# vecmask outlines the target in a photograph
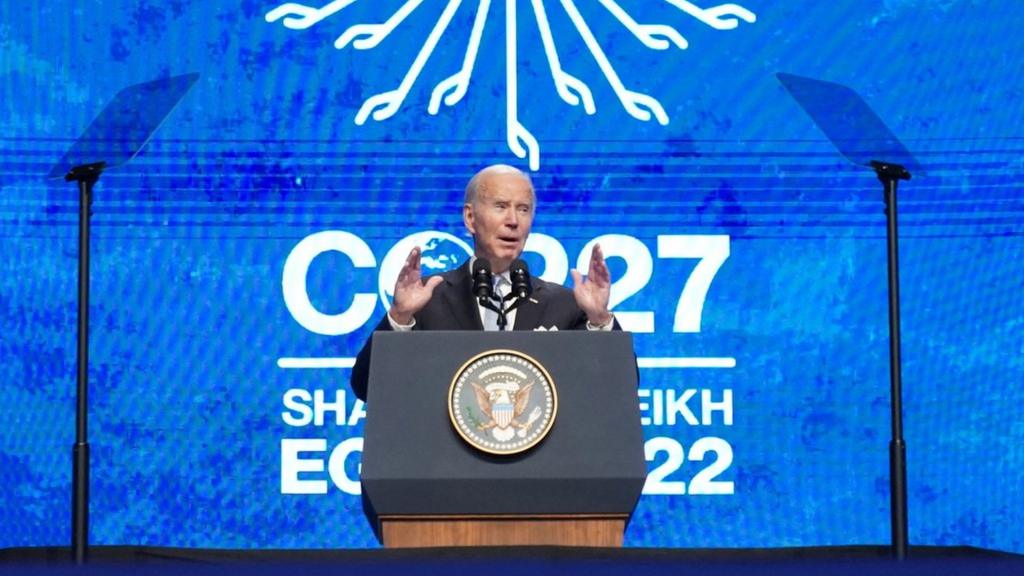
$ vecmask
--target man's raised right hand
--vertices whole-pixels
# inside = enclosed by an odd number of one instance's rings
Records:
[[[393,302],[389,314],[394,322],[401,325],[407,325],[412,323],[414,315],[420,311],[429,301],[434,290],[444,279],[439,276],[432,276],[424,282],[421,273],[421,247],[414,247],[411,251],[399,273],[394,290]]]

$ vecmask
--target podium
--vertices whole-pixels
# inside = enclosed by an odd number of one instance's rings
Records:
[[[510,332],[436,331],[402,333],[380,332],[373,335],[361,476],[364,512],[384,547],[548,545],[622,547],[623,533],[645,483],[646,468],[637,394],[637,371],[631,334],[624,332]],[[537,362],[550,377],[557,395],[557,411],[547,435],[531,448],[514,455],[491,454],[469,444],[456,429],[449,407],[449,392],[458,373],[473,359],[494,350],[513,351]]]

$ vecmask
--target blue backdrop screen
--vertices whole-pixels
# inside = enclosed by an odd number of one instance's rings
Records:
[[[200,79],[134,161],[101,177],[93,209],[91,344],[92,543],[202,547],[375,547],[361,509],[358,476],[365,410],[347,389],[351,360],[387,307],[398,268],[412,245],[425,247],[427,272],[453,268],[472,250],[460,217],[463,187],[475,170],[494,162],[515,164],[532,173],[539,207],[526,257],[533,271],[551,281],[570,283],[569,269],[585,266],[593,243],[600,242],[612,266],[614,312],[635,337],[650,476],[626,537],[633,546],[742,547],[887,543],[889,388],[885,223],[880,185],[870,170],[847,163],[775,78],[779,71],[836,81],[856,89],[914,153],[924,169],[900,189],[903,347],[912,543],[964,544],[1024,551],[1024,448],[1024,301],[1023,134],[1019,5],[1014,0],[742,1],[734,5],[674,0],[338,0],[322,3],[57,0],[0,7],[0,546],[64,545],[70,534],[70,449],[74,438],[77,192],[69,183],[43,178],[116,91],[129,84],[195,71]]]

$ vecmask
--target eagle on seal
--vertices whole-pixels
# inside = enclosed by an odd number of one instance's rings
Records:
[[[525,430],[532,422],[524,424],[519,422],[518,418],[523,414],[529,402],[530,393],[534,385],[533,381],[522,388],[518,383],[510,381],[496,382],[483,386],[476,383],[472,383],[478,405],[485,415],[489,418],[488,422],[477,427],[482,431],[488,430],[495,439],[502,442],[510,440],[516,435],[516,428],[521,431],[520,436],[525,435]]]

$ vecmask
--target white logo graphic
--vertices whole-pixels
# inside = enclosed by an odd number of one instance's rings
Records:
[[[646,122],[654,118],[660,125],[668,125],[669,118],[662,106],[654,97],[628,89],[576,6],[575,0],[530,0],[556,91],[563,101],[572,106],[582,105],[588,115],[596,114],[596,105],[588,85],[562,68],[546,11],[546,4],[559,4],[570,19],[625,111],[634,118]],[[511,151],[519,158],[527,158],[531,170],[540,170],[540,146],[537,140],[518,119],[517,0],[506,0],[506,140]],[[368,98],[357,113],[355,123],[362,126],[370,117],[379,122],[388,119],[399,110],[463,1],[447,0],[447,4],[397,88]],[[448,106],[455,106],[467,93],[488,14],[492,0],[478,0],[473,26],[461,67],[457,72],[437,83],[433,89],[427,111],[432,115],[438,114],[442,102]],[[646,47],[652,50],[687,49],[688,41],[671,26],[663,24],[641,24],[614,0],[596,0]],[[356,24],[347,28],[334,42],[335,49],[343,49],[349,45],[358,50],[373,49],[392,33],[424,0],[408,0],[385,21],[377,24]],[[350,6],[357,0],[334,0],[319,8],[296,3],[285,3],[267,12],[265,20],[271,23],[280,20],[286,28],[299,30],[308,28]],[[729,3],[703,9],[685,0],[663,0],[715,30],[730,30],[738,27],[740,21],[755,23],[756,15],[745,7]]]

